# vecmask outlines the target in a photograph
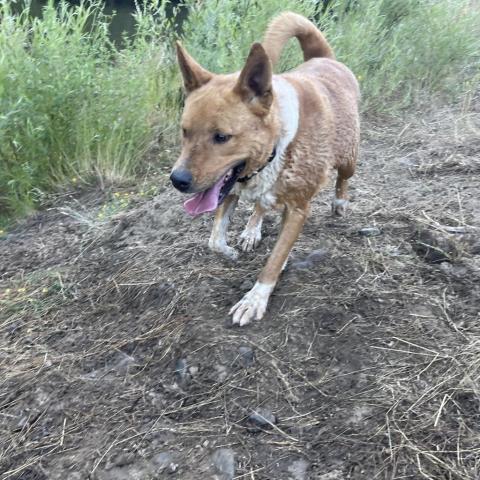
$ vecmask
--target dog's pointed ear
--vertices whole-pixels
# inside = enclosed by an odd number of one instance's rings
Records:
[[[272,65],[270,60],[261,43],[254,43],[251,48],[250,52],[245,65],[242,70],[238,81],[235,87],[235,91],[241,96],[244,101],[250,104],[257,110],[259,114],[266,114],[271,106],[273,98],[272,89]]]
[[[178,40],[176,43],[177,58],[183,79],[185,89],[188,94],[204,85],[213,78],[213,74],[197,63],[188,53]]]

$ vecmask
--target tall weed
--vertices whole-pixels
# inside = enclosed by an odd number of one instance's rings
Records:
[[[176,129],[182,102],[181,85],[173,49],[174,40],[179,37],[190,52],[204,67],[218,73],[235,71],[241,67],[253,42],[260,40],[271,17],[284,10],[293,10],[310,18],[324,31],[338,58],[353,70],[361,83],[363,112],[371,113],[395,113],[433,95],[461,93],[467,81],[478,82],[480,59],[480,6],[468,0],[335,0],[328,2],[309,0],[184,0],[181,12],[187,16],[182,22],[169,0],[153,0],[137,4],[135,18],[138,32],[131,38],[125,38],[121,49],[110,41],[108,31],[111,18],[102,13],[102,1],[94,0],[72,7],[62,0],[58,6],[49,0],[41,18],[30,18],[28,0],[22,13],[13,13],[13,0],[0,0],[0,215],[21,215],[32,209],[40,195],[72,179],[88,180],[92,175],[113,180],[132,175],[142,163],[149,146],[160,137],[161,146],[169,143]],[[294,67],[303,60],[297,41],[291,41],[276,70],[284,71]]]
[[[167,53],[161,36],[150,36],[147,42],[143,31],[122,50],[118,50],[110,41],[108,31],[109,17],[102,14],[101,2],[95,1],[72,7],[63,1],[56,7],[51,0],[44,9],[42,18],[31,18],[28,13],[28,2],[21,14],[13,14],[11,1],[1,1],[0,6],[0,144],[0,209],[8,214],[22,214],[31,209],[40,193],[70,179],[86,179],[93,174],[109,179],[117,179],[133,172],[159,129],[168,127],[160,110],[164,78],[161,74]]]
[[[208,0],[204,1],[192,0],[184,0],[189,14],[183,25],[182,37],[186,47],[193,56],[206,68],[214,72],[223,73],[235,71],[241,68],[253,42],[260,41],[268,24],[274,16],[285,10],[290,10],[311,18],[316,14],[318,8],[317,3],[313,1],[285,0],[281,2],[277,0],[264,0],[260,1],[250,0]],[[282,71],[292,68],[298,64],[303,57],[297,44],[292,41],[281,60],[278,70]]]
[[[363,94],[363,111],[370,113],[395,113],[404,108],[433,95],[448,95],[462,92],[470,79],[478,82],[480,59],[480,5],[468,0],[364,0],[357,2],[337,0],[320,20],[322,27],[333,46],[338,59],[348,65],[360,80]]]
[[[363,95],[362,110],[371,113],[395,113],[429,95],[460,93],[470,79],[478,81],[480,61],[480,5],[469,0],[336,0],[325,2],[286,0],[282,2],[267,0],[260,2],[249,0],[234,1],[230,0],[185,0],[190,13],[184,27],[183,38],[187,48],[202,65],[215,72],[226,72],[240,69],[252,42],[261,40],[267,24],[275,14],[285,10],[295,11],[308,17],[318,24],[333,47],[338,59],[348,65],[360,80]],[[296,43],[292,40],[281,60],[278,71],[288,70],[301,62],[302,56]]]

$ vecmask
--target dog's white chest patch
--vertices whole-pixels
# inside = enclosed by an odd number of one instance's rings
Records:
[[[278,101],[281,124],[281,135],[276,146],[276,154],[273,160],[260,172],[244,184],[237,183],[234,188],[234,193],[240,196],[241,200],[253,202],[259,201],[263,208],[270,208],[274,206],[276,202],[275,184],[283,165],[285,151],[295,136],[297,132],[299,120],[299,103],[297,94],[293,86],[284,79],[280,77],[273,77],[273,89]]]

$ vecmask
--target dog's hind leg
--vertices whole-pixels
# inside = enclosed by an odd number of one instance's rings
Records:
[[[284,219],[282,230],[273,250],[255,285],[230,311],[233,316],[232,322],[241,326],[248,324],[253,319],[261,319],[265,313],[268,303],[269,298],[275,286],[290,252],[302,229],[307,216],[308,206],[304,208],[287,207]]]
[[[221,253],[232,259],[236,259],[238,256],[238,252],[227,244],[227,236],[228,226],[230,222],[230,218],[234,211],[238,202],[238,195],[229,195],[216,211],[213,227],[209,241],[209,248],[214,251]]]
[[[255,205],[254,211],[250,217],[246,226],[240,236],[240,245],[242,250],[246,252],[252,251],[259,243],[262,237],[261,232],[262,222],[266,211],[258,201]]]
[[[354,174],[355,170],[355,159],[349,162],[338,167],[338,171],[335,188],[335,196],[332,202],[332,214],[339,216],[344,216],[348,205],[348,179]]]

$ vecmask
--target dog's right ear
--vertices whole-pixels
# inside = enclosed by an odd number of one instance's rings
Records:
[[[272,87],[272,64],[263,46],[259,43],[254,43],[251,48],[249,55],[241,72],[237,83],[234,90],[260,115],[265,115],[269,110],[273,100]]]
[[[178,63],[182,74],[185,89],[188,94],[206,84],[214,75],[198,64],[186,51],[179,41],[177,41],[176,46]]]

